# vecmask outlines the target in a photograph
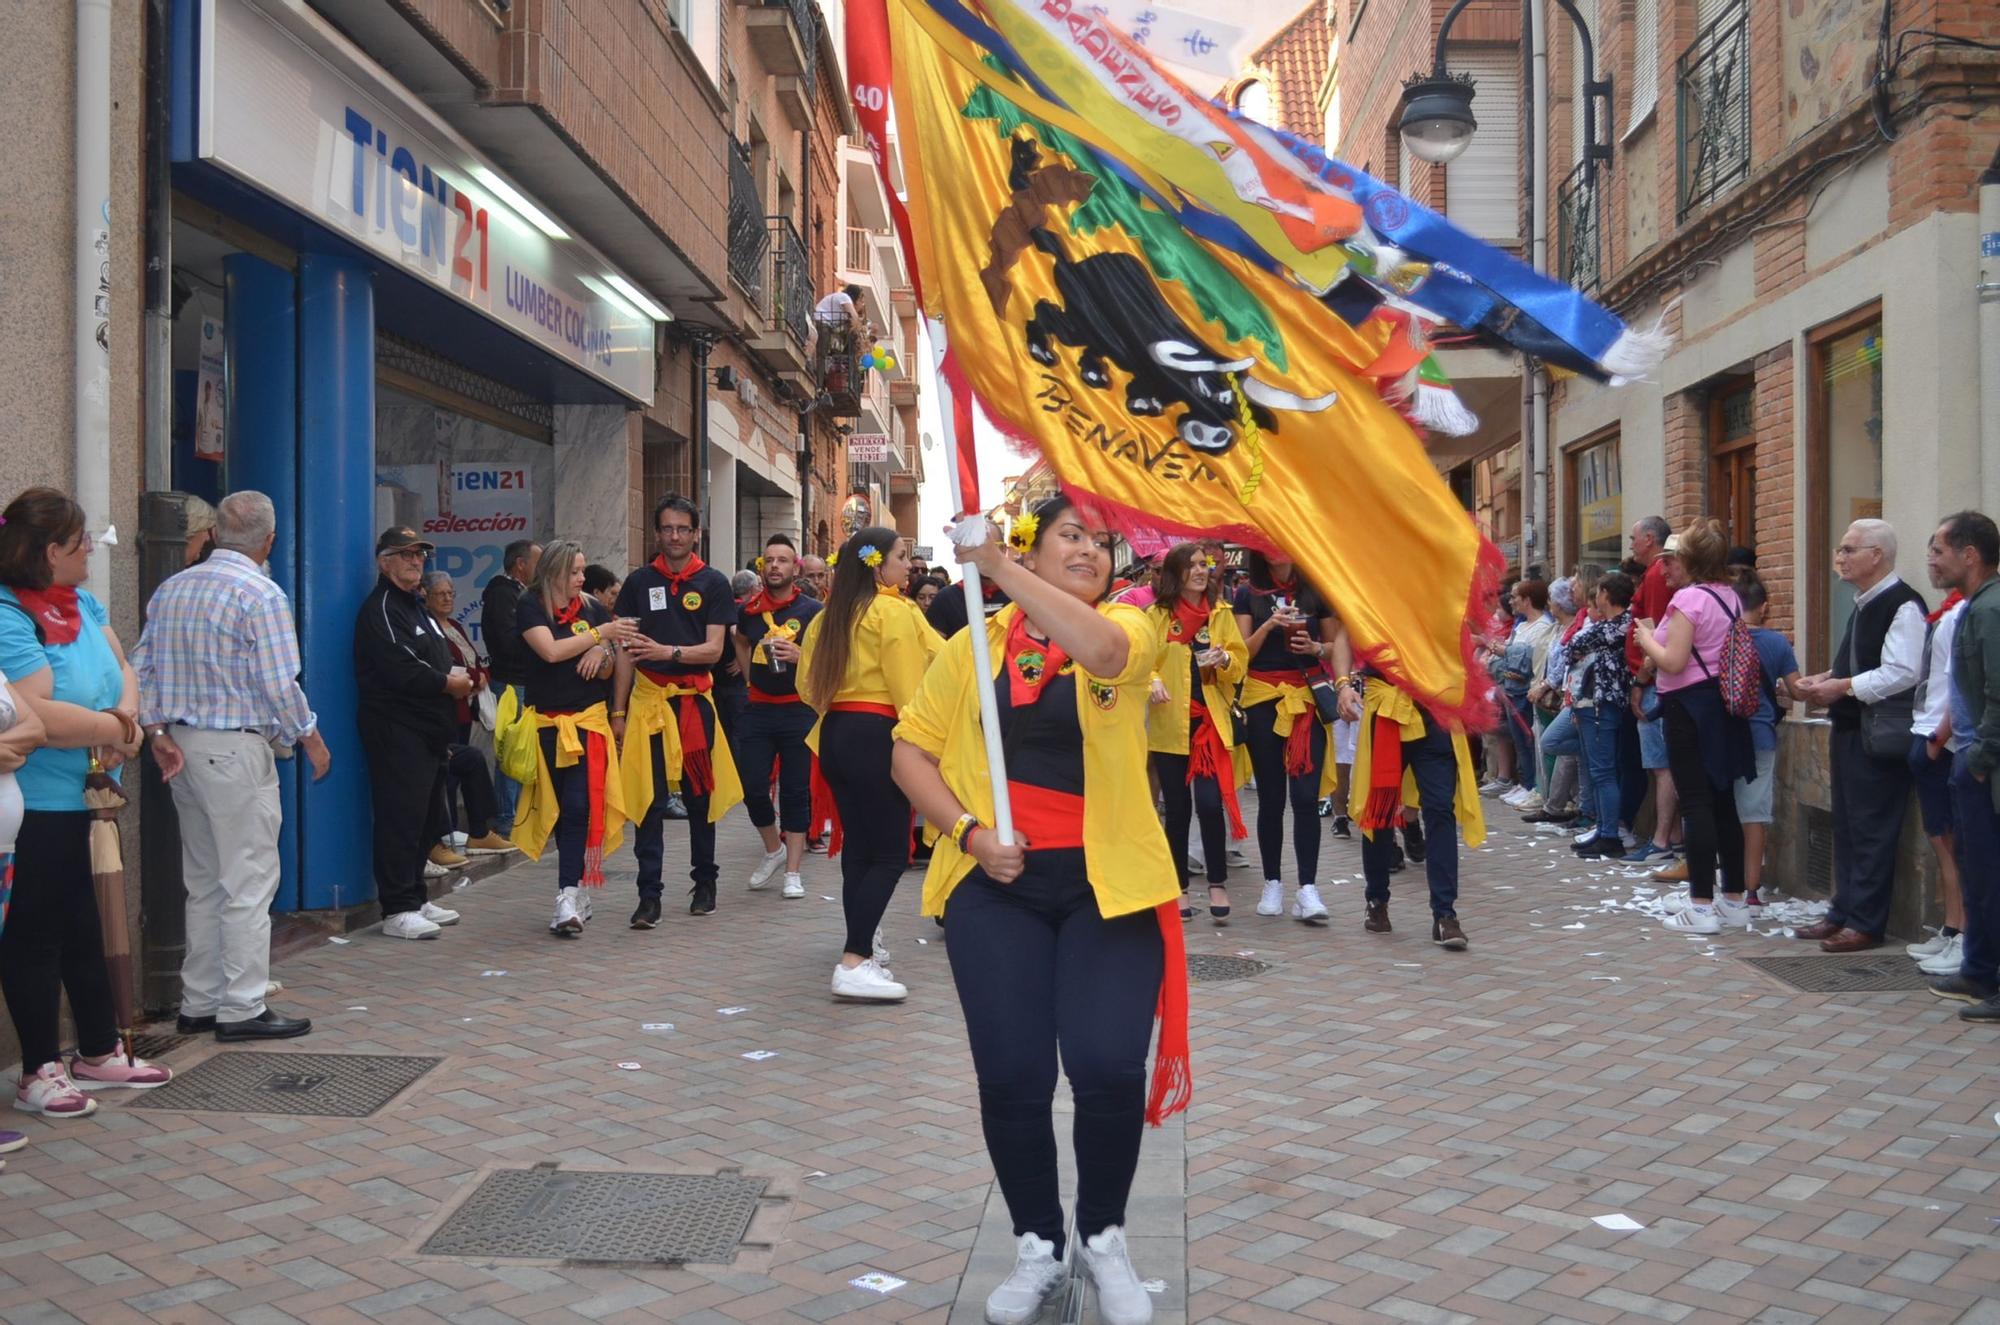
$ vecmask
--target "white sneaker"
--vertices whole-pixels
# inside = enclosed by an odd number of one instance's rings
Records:
[[[1227,851],[1226,856],[1228,865],[1235,868],[1247,868],[1251,865],[1246,854],[1240,848],[1230,847]]]
[[[1274,917],[1283,915],[1283,885],[1281,880],[1267,879],[1263,885],[1261,897],[1256,907],[1256,913],[1261,916]]]
[[[879,966],[886,968],[891,956],[890,951],[884,943],[881,927],[877,926],[872,938],[872,959]]]
[[[1483,797],[1490,797],[1497,796],[1514,788],[1514,784],[1510,781],[1497,778],[1492,778],[1480,784],[1477,793]]]
[[[1108,1325],[1150,1325],[1154,1314],[1152,1298],[1138,1277],[1130,1261],[1124,1230],[1114,1224],[1086,1241],[1079,1250],[1079,1259],[1096,1291],[1099,1318]]]
[[[1753,915],[1752,910],[1747,903],[1730,901],[1727,897],[1718,894],[1714,900],[1714,907],[1720,923],[1725,929],[1746,929],[1750,926]]]
[[[748,886],[752,891],[764,889],[783,866],[786,859],[786,850],[782,844],[776,851],[767,854],[750,877]]]
[[[1629,854],[1638,849],[1641,840],[1629,829],[1622,829],[1620,833],[1620,840],[1626,854]]]
[[[1946,941],[1946,945],[1936,954],[1921,960],[1918,968],[1926,974],[1945,976],[1960,974],[1963,963],[1963,935],[1953,935]]]
[[[593,908],[592,899],[596,889],[587,889],[578,887],[576,901],[578,916],[586,926],[593,918]]]
[[[893,980],[872,958],[854,967],[837,965],[831,981],[832,994],[836,999],[877,1002],[899,1002],[907,997],[907,987]]]
[[[1545,807],[1544,798],[1537,792],[1530,791],[1524,796],[1512,802],[1515,807],[1524,813],[1536,813],[1542,811]]]
[[[801,899],[806,895],[801,876],[798,872],[788,872],[784,878],[781,896],[785,899]]]
[[[461,916],[459,912],[425,901],[420,912],[422,918],[440,927],[454,925],[460,922]]]
[[[1952,941],[1940,932],[1934,932],[1930,938],[1922,943],[1908,944],[1904,949],[1907,955],[1919,961],[1936,956]]]
[[[1715,906],[1693,903],[1686,909],[1669,916],[1661,922],[1665,928],[1678,932],[1709,935],[1720,934],[1722,927],[1722,922]]]
[[[1306,884],[1299,887],[1295,895],[1292,912],[1294,918],[1303,922],[1314,922],[1325,921],[1329,914],[1319,895],[1316,885]]]
[[[1498,799],[1504,804],[1511,806],[1517,806],[1529,793],[1526,789],[1517,785],[1499,795]]]
[[[267,980],[265,992],[265,999],[271,998],[284,991],[282,982],[274,978]]]
[[[423,867],[423,877],[428,878],[444,877],[450,872],[447,867],[434,861],[426,860]]]
[[[559,888],[552,918],[549,927],[551,932],[563,937],[574,937],[582,932],[584,922],[579,908],[578,887]]]
[[[1024,1325],[1040,1314],[1048,1298],[1063,1282],[1065,1274],[1062,1264],[1054,1259],[1054,1243],[1029,1232],[1020,1235],[1017,1245],[1017,1260],[1014,1269],[987,1298],[984,1318],[991,1325]]]
[[[441,926],[427,919],[419,910],[395,914],[385,919],[382,930],[386,937],[415,940],[434,939],[441,934]]]

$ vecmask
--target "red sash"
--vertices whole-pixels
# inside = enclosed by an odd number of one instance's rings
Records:
[[[1371,749],[1371,763],[1368,793],[1358,823],[1364,831],[1374,831],[1393,826],[1399,821],[1403,802],[1402,728],[1399,722],[1379,715],[1374,721]]]
[[[1031,850],[1070,849],[1083,847],[1083,825],[1084,797],[1010,779],[1008,783],[1015,826],[1028,843]]]
[[[1285,770],[1289,776],[1301,776],[1311,771],[1310,742],[1311,724],[1317,720],[1317,710],[1309,704],[1308,709],[1296,716],[1285,746]],[[1269,685],[1304,687],[1311,683],[1309,671],[1291,672],[1254,669],[1248,675]]]

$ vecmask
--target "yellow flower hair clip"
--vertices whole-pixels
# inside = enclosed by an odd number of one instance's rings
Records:
[[[861,546],[857,551],[862,562],[871,568],[877,568],[883,563],[884,555],[871,544]]]
[[[1008,545],[1017,552],[1024,554],[1032,550],[1039,528],[1039,518],[1033,514],[1024,514],[1013,520],[1008,537]]]
[[[761,574],[765,569],[766,565],[765,556],[759,555],[754,560],[752,564],[754,570]]]
[[[829,571],[833,570],[837,565],[839,558],[839,552],[837,548],[826,556],[826,566]]]

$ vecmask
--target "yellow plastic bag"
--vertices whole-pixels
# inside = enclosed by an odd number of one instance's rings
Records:
[[[510,686],[504,691],[498,703],[494,736],[496,762],[502,775],[524,784],[536,778],[538,761],[537,740],[537,726],[531,712],[520,705],[517,688]]]

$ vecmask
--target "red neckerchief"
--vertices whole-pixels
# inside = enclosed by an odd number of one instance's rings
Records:
[[[579,596],[571,599],[569,603],[555,612],[552,618],[554,623],[558,625],[572,625],[580,619],[583,609],[583,598]]]
[[[1934,624],[1965,600],[1961,591],[1953,589],[1935,612],[1930,613],[1927,617],[1927,622]]]
[[[666,580],[669,593],[677,598],[684,584],[707,566],[698,555],[691,554],[682,571],[677,574],[669,569],[663,554],[658,554],[650,564]]]
[[[1009,630],[1005,651],[1005,664],[1009,682],[1010,704],[1015,708],[1030,706],[1038,702],[1046,685],[1070,659],[1065,651],[1053,641],[1035,641],[1028,635],[1026,614],[1017,614]]]
[[[799,589],[796,581],[793,582],[789,596],[782,600],[775,599],[770,596],[767,588],[762,585],[742,604],[741,611],[752,614],[780,611],[794,603],[799,597]]]
[[[45,589],[14,588],[13,593],[41,628],[47,645],[62,645],[73,643],[79,635],[82,622],[77,589],[73,586],[52,585]]]
[[[1196,648],[1198,634],[1209,622],[1211,610],[1205,599],[1199,600],[1192,604],[1184,597],[1177,597],[1172,606],[1169,627],[1169,642],[1184,643],[1192,649]]]

